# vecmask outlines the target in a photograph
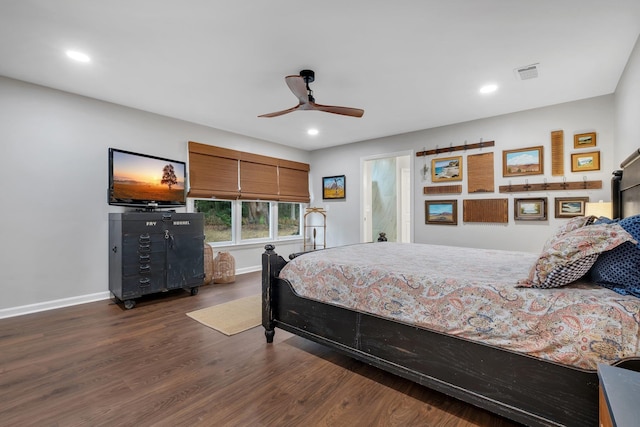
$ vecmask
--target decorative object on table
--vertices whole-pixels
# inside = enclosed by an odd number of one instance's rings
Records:
[[[214,258],[213,277],[213,283],[220,284],[231,283],[235,282],[235,259],[230,253],[225,251],[222,251],[217,253],[216,257]]]
[[[593,151],[591,152],[575,153],[571,154],[572,172],[591,171],[595,171],[600,170],[600,151]]]
[[[569,218],[579,216],[586,216],[585,208],[585,204],[589,201],[589,197],[569,197],[565,198],[555,198],[555,218]]]
[[[322,178],[323,194],[323,199],[344,199],[346,196],[346,179],[345,175],[341,175],[337,176],[324,177]]]
[[[596,146],[596,132],[589,132],[591,133],[574,134],[574,148],[576,149],[594,147]]]
[[[462,161],[462,156],[452,156],[454,157],[438,158],[431,159],[431,172],[432,182],[438,182],[461,181],[463,172]]]
[[[547,220],[547,198],[518,198],[514,200],[514,220]]]
[[[457,225],[457,200],[433,200],[431,201],[425,201],[425,224],[438,224]]]
[[[506,177],[512,176],[535,175],[544,173],[543,166],[543,146],[539,146],[535,147],[512,150],[503,150],[503,176]]]

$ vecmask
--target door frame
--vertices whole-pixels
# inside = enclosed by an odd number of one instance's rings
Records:
[[[412,243],[414,239],[414,219],[412,214],[414,211],[414,186],[415,182],[414,175],[414,161],[412,161],[415,152],[411,150],[400,151],[380,154],[362,157],[360,159],[360,242],[364,242],[367,237],[367,225],[366,221],[367,213],[367,194],[370,194],[371,183],[367,181],[367,176],[365,173],[366,163],[369,161],[390,158],[395,158],[409,156],[409,175],[410,177],[409,188],[403,189],[403,195],[409,198],[410,206],[410,234],[409,238]],[[401,211],[401,202],[402,198],[398,198],[398,207]],[[401,182],[401,176],[397,179]],[[399,219],[398,223],[402,223]]]

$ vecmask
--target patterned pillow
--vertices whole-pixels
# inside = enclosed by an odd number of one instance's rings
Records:
[[[609,251],[602,254],[595,262],[591,271],[591,279],[595,282],[615,291],[623,295],[634,295],[640,297],[640,243],[635,244],[627,242]],[[636,241],[640,241],[640,215],[619,220],[619,224],[633,236]]]
[[[559,227],[556,231],[547,241],[543,247],[543,251],[547,250],[551,243],[563,235],[567,233],[582,227],[593,224],[596,219],[596,216],[577,216],[572,218],[564,224]]]
[[[581,227],[563,234],[549,242],[548,247],[544,250],[530,270],[528,278],[520,281],[518,285],[524,287],[549,288],[558,287],[571,283],[585,275],[597,260],[598,256],[603,252],[614,248],[626,242],[637,243],[630,234],[618,224],[600,224],[586,227]]]

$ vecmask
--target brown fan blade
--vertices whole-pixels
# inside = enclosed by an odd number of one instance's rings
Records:
[[[354,117],[362,117],[364,113],[363,109],[354,108],[337,106],[330,106],[318,104],[312,102],[308,103],[310,108],[305,109],[316,110],[336,114]]]
[[[299,109],[302,104],[298,104],[297,106],[284,110],[276,112],[260,115],[257,117],[264,117],[268,118],[275,117],[289,113]]]
[[[298,75],[292,75],[284,77],[288,86],[295,96],[299,99],[300,103],[309,103],[309,98],[307,89],[306,84],[302,76]]]

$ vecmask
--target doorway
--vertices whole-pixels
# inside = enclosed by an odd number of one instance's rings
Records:
[[[395,242],[412,242],[413,226],[411,219],[411,214],[413,205],[411,196],[412,182],[412,170],[411,152],[401,152],[363,158],[361,163],[362,177],[362,189],[361,242],[368,242],[377,241],[380,232],[384,232],[388,241]]]

